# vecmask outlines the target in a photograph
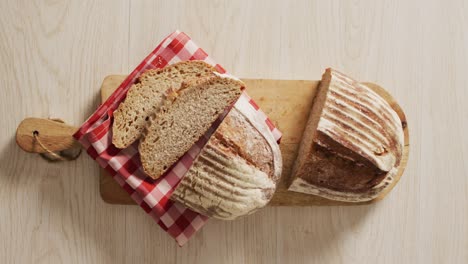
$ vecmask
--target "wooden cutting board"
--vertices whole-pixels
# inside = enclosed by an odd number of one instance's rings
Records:
[[[277,80],[255,79],[244,79],[249,94],[282,132],[283,136],[280,146],[283,158],[283,173],[275,195],[269,205],[274,206],[319,206],[368,204],[383,199],[399,180],[406,166],[409,154],[409,133],[405,114],[393,97],[382,88],[375,84],[365,83],[381,96],[386,99],[399,116],[403,123],[405,142],[403,157],[394,184],[384,193],[379,197],[371,201],[362,203],[350,203],[333,201],[316,196],[287,191],[288,186],[291,180],[291,170],[297,154],[302,135],[319,81],[299,80]],[[101,170],[100,181],[100,193],[103,200],[113,204],[135,204],[128,194],[103,170]],[[124,75],[112,75],[105,78],[101,87],[101,97],[104,102],[127,76]]]

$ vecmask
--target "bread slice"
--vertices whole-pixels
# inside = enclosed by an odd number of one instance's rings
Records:
[[[147,124],[148,119],[158,111],[165,97],[165,91],[171,88],[178,89],[183,81],[190,81],[199,78],[210,76],[215,70],[212,66],[202,61],[187,61],[174,64],[161,69],[148,70],[143,73],[129,90],[125,100],[113,114],[114,117],[112,143],[118,148],[126,148],[140,137]]]
[[[386,188],[390,186],[401,160],[403,148],[403,130],[401,121],[396,113],[386,101],[368,87],[335,70],[327,69],[324,74],[314,101],[310,116],[303,135],[298,155],[293,170],[293,181],[288,190],[322,196],[329,199],[350,202],[362,202],[374,199]]]
[[[144,171],[152,178],[157,179],[162,175],[186,152],[190,149],[209,128],[224,110],[233,104],[238,98],[244,85],[241,81],[228,78],[213,74],[214,76],[182,84],[181,88],[176,92],[174,101],[170,106],[162,108],[148,128],[147,135],[140,141],[139,150]]]

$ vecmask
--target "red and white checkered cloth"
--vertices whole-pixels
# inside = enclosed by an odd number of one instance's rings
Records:
[[[99,165],[108,171],[113,177],[152,218],[182,246],[198,230],[204,225],[208,218],[189,209],[178,203],[169,200],[172,193],[214,131],[215,131],[226,115],[227,110],[220,116],[205,135],[163,176],[156,180],[151,179],[143,172],[138,151],[138,142],[125,149],[117,149],[112,143],[112,116],[113,112],[125,98],[127,91],[142,72],[148,69],[161,68],[180,61],[193,60],[202,60],[216,67],[219,72],[225,73],[224,69],[216,63],[183,32],[176,31],[164,39],[138,66],[123,82],[117,89],[76,132],[74,136],[83,146],[91,157],[97,161]],[[281,137],[281,133],[258,107],[248,95],[244,92],[238,101],[247,100],[252,108],[251,110],[262,117],[268,125],[272,133],[278,141]]]

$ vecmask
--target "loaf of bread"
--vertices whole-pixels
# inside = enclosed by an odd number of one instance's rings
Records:
[[[208,216],[224,220],[231,220],[241,216],[249,214],[266,205],[272,197],[276,189],[276,185],[280,177],[282,168],[282,160],[279,147],[263,120],[259,120],[238,103],[230,112],[204,148],[171,197],[172,199],[181,203],[195,211]]]
[[[351,202],[367,201],[375,198],[393,181],[402,157],[403,145],[403,129],[399,117],[386,101],[366,86],[335,70],[327,69],[319,86],[303,136],[297,159],[293,169],[293,181],[288,190],[317,195],[330,199]]]
[[[152,178],[157,179],[162,175],[184,154],[203,136],[212,124],[220,115],[225,110],[234,104],[239,97],[244,86],[241,81],[219,75],[213,74],[209,77],[201,78],[191,81],[183,82],[180,88],[171,90],[167,92],[168,96],[160,110],[150,120],[150,124],[144,137],[140,140],[139,149],[140,157],[144,171]]]
[[[204,134],[223,111],[230,108],[238,99],[244,86],[241,81],[230,76],[219,74],[210,66],[202,62],[191,61],[176,64],[163,69],[146,71],[129,91],[126,99],[114,113],[113,144],[122,149],[140,138],[139,147],[140,159],[145,173],[155,179],[163,175]],[[251,111],[248,102],[240,100],[232,109],[201,151],[171,198],[202,214],[220,219],[232,219],[251,213],[267,204],[274,194],[282,169],[282,161],[279,147],[265,122]]]
[[[118,148],[125,148],[141,137],[142,133],[147,125],[148,119],[155,115],[160,109],[167,95],[166,91],[171,88],[178,89],[184,81],[192,81],[196,79],[211,76],[215,70],[212,66],[202,61],[186,61],[173,64],[161,69],[149,70],[145,71],[132,86],[127,93],[125,101],[119,105],[118,109],[113,114],[114,118],[112,132],[113,132],[112,143]]]

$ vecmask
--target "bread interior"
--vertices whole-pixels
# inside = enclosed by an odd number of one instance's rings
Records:
[[[227,78],[213,77],[192,87],[187,87],[182,90],[170,107],[164,107],[151,124],[148,129],[148,133],[141,142],[139,148],[142,162],[145,172],[153,178],[157,178],[164,174],[173,164],[199,140],[223,111],[234,103],[240,94],[242,83]]]

